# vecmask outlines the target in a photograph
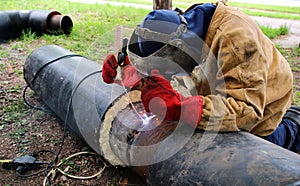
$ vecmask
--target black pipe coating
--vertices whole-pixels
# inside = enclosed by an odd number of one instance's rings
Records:
[[[70,17],[65,15],[64,17],[61,13],[56,11],[32,10],[26,10],[24,11],[0,11],[0,42],[4,42],[10,39],[19,37],[22,33],[23,30],[30,29],[38,35],[41,35],[45,33],[64,34],[70,34],[73,27],[73,23]]]
[[[150,185],[262,185],[298,185],[300,178],[300,158],[299,154],[294,153],[246,132],[222,133],[212,133],[192,130],[188,125],[162,121],[156,118],[144,124],[139,118],[130,105],[124,109],[118,110],[116,117],[111,120],[112,124],[106,129],[111,136],[106,139],[110,146],[113,154],[130,167]],[[101,136],[99,131],[103,129],[102,125],[103,117],[106,117],[109,109],[116,107],[113,103],[124,94],[122,87],[114,84],[105,84],[97,70],[101,69],[100,65],[80,56],[74,54],[60,47],[53,45],[37,48],[27,59],[24,68],[24,76],[26,81],[35,92],[76,134],[84,139],[98,154],[103,155],[102,146],[98,143]]]
[[[66,123],[67,127],[77,135],[85,140],[95,151],[103,156],[100,144],[99,143],[101,124],[104,115],[107,109],[113,102],[116,99],[123,94],[123,88],[117,85],[109,85],[103,82],[101,75],[101,65],[89,60],[83,56],[77,55],[63,48],[56,45],[47,45],[37,49],[30,54],[26,60],[24,67],[24,78],[31,88],[56,115]],[[110,93],[114,90],[114,94]]]
[[[243,132],[217,133],[194,130],[186,124],[178,124],[173,122],[161,121],[155,118],[147,125],[142,128],[137,127],[135,132],[131,132],[133,127],[138,125],[134,121],[138,122],[137,117],[133,114],[129,114],[128,110],[121,110],[114,122],[111,133],[112,135],[110,140],[113,151],[120,159],[133,169],[133,171],[146,180],[147,185],[226,185],[230,186],[235,185],[263,186],[286,185],[298,185],[300,182],[300,155],[285,149],[247,132]],[[133,138],[125,145],[126,135]],[[122,136],[117,134],[125,134]]]

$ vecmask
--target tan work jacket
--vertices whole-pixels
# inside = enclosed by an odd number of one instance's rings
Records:
[[[199,95],[203,95],[203,108],[202,117],[199,128],[211,131],[219,131],[224,132],[244,130],[259,136],[265,136],[271,134],[279,124],[285,112],[291,105],[293,96],[292,84],[293,79],[291,70],[289,64],[275,47],[273,43],[265,36],[255,22],[248,16],[236,9],[225,5],[219,2],[209,26],[205,42],[210,50],[203,49],[202,63],[193,70],[191,76]]]

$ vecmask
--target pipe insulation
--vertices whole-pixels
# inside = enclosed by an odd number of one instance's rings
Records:
[[[21,35],[23,30],[29,29],[38,35],[41,35],[46,33],[50,34],[70,34],[73,27],[73,23],[70,17],[66,15],[62,15],[61,13],[57,11],[35,10],[23,10],[19,11],[0,11],[0,43],[10,39],[18,37]]]
[[[24,78],[31,88],[52,111],[66,123],[68,128],[78,135],[100,155],[114,165],[129,166],[132,170],[143,178],[148,185],[281,185],[296,184],[300,179],[300,156],[262,139],[246,132],[224,133],[214,133],[195,130],[184,123],[165,121],[158,117],[145,112],[141,103],[139,91],[125,91],[123,87],[115,84],[107,84],[102,81],[100,65],[81,56],[75,54],[65,49],[55,45],[47,45],[34,50],[27,58],[24,67]]]

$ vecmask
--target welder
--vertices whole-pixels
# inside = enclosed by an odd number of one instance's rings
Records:
[[[102,73],[103,80],[107,83],[118,83],[127,87],[141,90],[141,99],[146,111],[162,117],[166,120],[181,121],[197,129],[215,132],[247,131],[294,152],[300,152],[300,107],[293,106],[293,74],[287,61],[276,48],[272,41],[266,37],[256,23],[247,15],[236,8],[228,6],[220,0],[215,4],[207,3],[194,5],[184,12],[177,10],[154,10],[147,15],[141,24],[137,26],[132,35],[128,44],[127,50],[123,50],[119,54],[118,61],[113,54],[108,55],[104,61]],[[188,89],[191,94],[186,96],[176,90],[169,82],[174,77]],[[117,69],[119,65],[122,69],[121,80],[117,80]]]

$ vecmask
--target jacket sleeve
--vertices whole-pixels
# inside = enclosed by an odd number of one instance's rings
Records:
[[[216,64],[218,69],[215,75],[215,80],[213,88],[215,89],[213,94],[203,96],[203,107],[202,118],[199,127],[206,130],[226,132],[242,130],[251,131],[259,121],[263,118],[263,114],[266,100],[266,89],[268,66],[268,61],[259,41],[258,37],[265,37],[256,29],[247,28],[248,25],[231,25],[227,32],[225,28],[218,36],[218,48]]]

